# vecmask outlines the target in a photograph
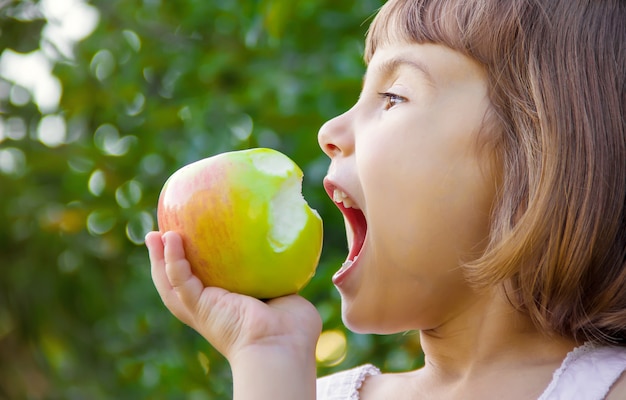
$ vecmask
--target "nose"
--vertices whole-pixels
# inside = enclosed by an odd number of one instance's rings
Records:
[[[333,158],[337,156],[347,156],[354,151],[354,133],[352,128],[351,115],[351,111],[349,111],[328,121],[320,128],[318,135],[318,142],[321,148],[328,157]]]

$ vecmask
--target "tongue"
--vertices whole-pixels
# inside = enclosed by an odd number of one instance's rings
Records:
[[[364,214],[359,210],[349,209],[344,212],[344,214],[347,224],[346,223],[349,244],[350,246],[349,253],[347,259],[355,261],[362,249],[367,231],[367,223]]]

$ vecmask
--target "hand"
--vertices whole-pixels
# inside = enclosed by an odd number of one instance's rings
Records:
[[[231,362],[246,353],[253,352],[268,354],[266,350],[276,350],[282,353],[302,354],[302,352],[313,355],[321,329],[321,319],[314,306],[297,294],[274,299],[264,302],[254,298],[229,292],[218,287],[205,287],[193,273],[185,256],[181,236],[174,232],[168,232],[162,235],[158,232],[151,232],[145,237],[150,256],[152,279],[165,305],[177,318],[197,331]]]

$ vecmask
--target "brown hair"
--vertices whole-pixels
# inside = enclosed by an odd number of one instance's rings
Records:
[[[626,2],[618,0],[392,0],[383,6],[371,25],[366,41],[365,58],[368,62],[377,48],[391,42],[440,43],[467,55],[483,64],[488,76],[493,117],[500,129],[494,144],[497,157],[502,167],[502,180],[493,213],[490,242],[482,257],[466,265],[468,278],[480,288],[505,282],[511,302],[526,312],[541,329],[577,339],[626,345]]]

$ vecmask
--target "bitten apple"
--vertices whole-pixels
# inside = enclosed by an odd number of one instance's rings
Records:
[[[219,154],[187,165],[178,170],[166,181],[159,197],[157,215],[160,232],[175,231],[181,235],[186,256],[194,272],[206,286],[218,286],[230,291],[265,299],[296,293],[308,283],[315,273],[322,247],[322,220],[316,211],[309,207],[302,195],[302,170],[285,155],[272,149],[259,148]]]

